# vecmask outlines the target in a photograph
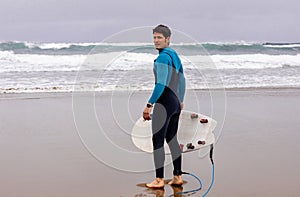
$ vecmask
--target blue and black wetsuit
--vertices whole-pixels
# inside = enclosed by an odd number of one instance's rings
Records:
[[[154,104],[152,124],[153,139],[152,137],[154,152],[154,160],[156,171],[156,177],[160,178],[164,178],[164,163],[165,159],[164,144],[164,138],[168,144],[171,151],[174,169],[173,174],[176,175],[181,175],[181,152],[179,144],[177,140],[177,135],[178,123],[181,110],[181,106],[180,105],[184,98],[185,92],[185,79],[181,62],[178,56],[174,50],[170,48],[165,48],[159,51],[159,55],[155,61],[154,65],[155,85],[153,93],[148,102]]]

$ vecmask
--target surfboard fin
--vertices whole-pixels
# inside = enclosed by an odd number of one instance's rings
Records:
[[[200,140],[199,139],[198,144],[204,145],[205,143],[205,141]]]
[[[202,118],[201,120],[200,118],[200,123],[208,123],[208,119]]]
[[[195,114],[191,114],[191,119],[195,119],[198,118],[198,114],[194,113]]]
[[[192,143],[188,143],[187,145],[187,149],[194,149],[195,147]]]

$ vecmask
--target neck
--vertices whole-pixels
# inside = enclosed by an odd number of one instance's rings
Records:
[[[168,46],[164,48],[155,48],[160,52],[166,48],[168,48]]]

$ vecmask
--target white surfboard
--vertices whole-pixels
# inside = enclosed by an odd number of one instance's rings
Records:
[[[181,147],[182,153],[197,150],[204,147],[208,146],[211,144],[215,143],[215,137],[213,131],[216,126],[217,122],[213,119],[207,116],[197,113],[183,110],[180,115],[179,124],[177,135],[178,141]],[[152,124],[151,120],[146,122],[141,116],[136,122],[132,130],[132,135],[131,133],[132,140],[135,146],[141,150],[149,153],[153,153],[152,136]],[[170,155],[170,151],[166,142],[165,145],[165,153]]]

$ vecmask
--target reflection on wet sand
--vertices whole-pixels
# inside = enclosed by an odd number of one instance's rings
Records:
[[[134,196],[137,197],[149,197],[155,195],[155,197],[164,197],[165,195],[165,189],[163,188],[156,189],[148,188],[146,187],[146,183],[140,183],[142,184],[137,184],[138,187],[143,187],[147,188],[141,193]],[[181,186],[171,186],[166,183],[170,181],[171,180],[165,180],[165,187],[168,186],[172,187],[173,192],[173,196],[176,197],[184,197],[185,195],[179,193],[183,191],[183,187]],[[188,182],[184,181],[184,184]]]
[[[137,197],[148,197],[148,195],[152,195],[151,196],[155,195],[155,197],[163,197],[165,196],[165,192],[164,188],[158,189],[152,189],[148,188],[146,189],[141,193],[134,196]],[[172,186],[173,192],[173,196],[176,197],[184,197],[184,195],[178,194],[183,191],[183,187],[182,186],[178,187],[177,187]]]

